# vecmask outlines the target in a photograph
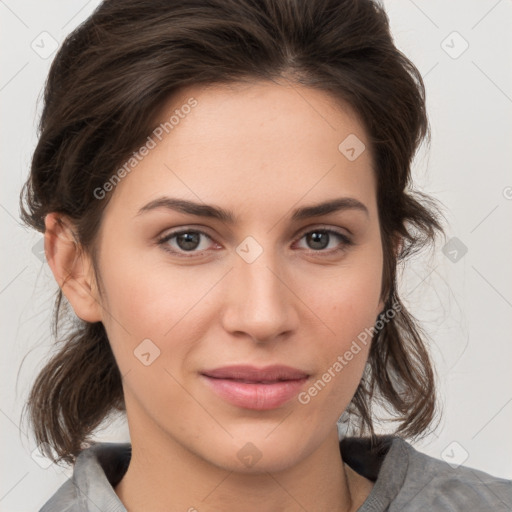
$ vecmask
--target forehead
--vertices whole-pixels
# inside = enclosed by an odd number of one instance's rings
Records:
[[[349,195],[367,203],[371,210],[375,194],[375,181],[367,136],[364,127],[351,107],[334,99],[328,93],[295,84],[268,82],[256,82],[187,87],[173,95],[162,108],[154,123],[157,131],[150,135],[152,147],[116,186],[108,208],[131,210],[134,214],[143,204],[165,194],[212,203],[222,203],[233,211],[255,209],[261,214],[261,206],[282,203],[312,202],[342,195]]]

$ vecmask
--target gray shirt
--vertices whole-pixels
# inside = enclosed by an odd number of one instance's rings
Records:
[[[512,511],[512,480],[495,477],[481,471],[461,466],[455,467],[442,460],[431,457],[418,451],[402,438],[390,436],[378,436],[378,444],[372,447],[368,438],[345,438],[340,443],[340,451],[345,462],[356,471],[374,482],[374,488],[357,512],[383,512],[444,511],[448,512],[469,511]],[[131,443],[97,443],[82,451],[77,458],[72,475],[44,505],[40,512],[127,512],[114,489],[127,470],[131,455]]]

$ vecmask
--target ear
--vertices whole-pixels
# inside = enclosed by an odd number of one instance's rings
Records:
[[[90,257],[82,249],[74,232],[74,226],[68,218],[53,211],[46,216],[45,221],[44,247],[47,261],[59,286],[78,317],[85,321],[93,323],[102,320],[100,299]]]

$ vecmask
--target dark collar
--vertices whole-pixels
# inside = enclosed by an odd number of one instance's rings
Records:
[[[353,470],[372,481],[376,481],[383,462],[395,437],[388,434],[388,436],[377,436],[372,443],[371,437],[345,437],[339,442],[339,447],[342,458]],[[101,443],[101,449],[95,449],[98,461],[102,467],[107,478],[113,487],[117,486],[127,471],[131,457],[131,443]]]

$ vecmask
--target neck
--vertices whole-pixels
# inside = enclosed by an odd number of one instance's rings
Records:
[[[350,512],[357,509],[369,492],[368,488],[361,495],[361,486],[357,485],[358,479],[364,479],[351,470],[347,473],[339,452],[338,434],[336,427],[320,447],[293,466],[277,472],[239,473],[220,468],[193,453],[162,432],[157,435],[143,435],[144,429],[139,432],[130,425],[132,444],[132,457],[127,471],[120,483],[116,486],[115,491],[127,509],[134,512],[146,510],[180,510],[192,512],[212,512],[220,510],[236,510],[242,512],[255,512],[278,510],[285,512],[304,510]]]

